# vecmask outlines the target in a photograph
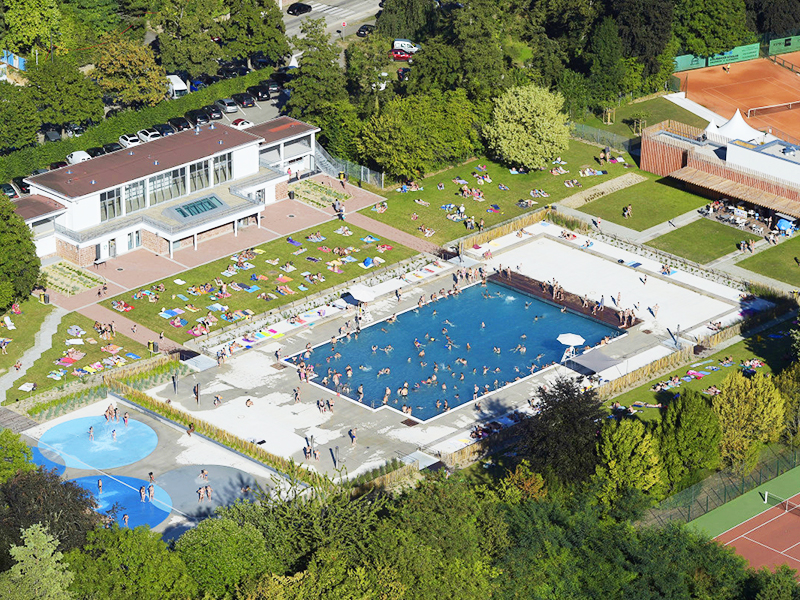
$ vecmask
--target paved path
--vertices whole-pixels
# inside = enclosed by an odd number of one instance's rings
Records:
[[[347,216],[348,221],[371,232],[379,237],[383,236],[420,252],[438,255],[441,251],[441,247],[425,239],[420,238],[378,221],[359,213],[352,213]]]
[[[116,331],[146,346],[148,341],[155,341],[159,343],[159,351],[171,350],[182,346],[166,336],[163,341],[159,341],[159,332],[155,332],[131,320],[119,313],[109,309],[99,304],[94,304],[78,309],[77,312],[94,321],[95,320],[105,324],[113,322],[114,320]],[[135,334],[132,328],[136,327]]]
[[[703,216],[695,209],[664,222],[638,233],[638,236],[633,240],[637,243],[643,244],[656,238],[703,218]]]
[[[0,429],[9,429],[16,433],[20,433],[36,425],[37,423],[31,419],[10,410],[4,407],[0,407]]]
[[[58,307],[54,307],[54,309],[44,320],[40,328],[35,337],[34,345],[25,352],[19,359],[22,364],[22,367],[19,372],[12,368],[6,373],[0,377],[0,398],[4,397],[7,391],[12,389],[14,381],[24,376],[30,366],[46,351],[52,347],[52,341],[55,334],[63,317],[68,311]]]

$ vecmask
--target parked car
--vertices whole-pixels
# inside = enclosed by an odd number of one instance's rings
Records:
[[[143,142],[149,142],[162,137],[160,133],[154,128],[147,128],[149,129],[144,129],[137,132],[138,138]]]
[[[241,76],[247,75],[251,70],[245,66],[225,66],[220,68],[219,72],[219,76],[225,79],[230,79]]]
[[[253,123],[247,120],[242,118],[238,118],[231,123],[231,127],[242,130],[252,127]]]
[[[282,87],[296,76],[297,67],[281,67],[274,73],[270,77],[270,79],[278,83]]]
[[[216,75],[200,74],[196,79],[204,83],[207,87],[222,80],[220,77]]]
[[[47,130],[43,132],[45,142],[54,142],[61,141],[61,134],[59,131],[50,129],[52,130]]]
[[[85,132],[85,129],[82,125],[74,123],[70,123],[65,126],[65,135],[70,138],[82,136]]]
[[[177,132],[186,130],[191,129],[192,125],[186,118],[182,117],[176,117],[168,120],[168,124]]]
[[[247,93],[238,93],[232,95],[232,99],[236,102],[237,105],[243,108],[249,108],[255,106],[255,98],[251,94]]]
[[[68,163],[65,161],[57,161],[50,164],[50,170],[54,170],[62,168],[68,166]]]
[[[312,12],[312,8],[310,5],[298,2],[297,2],[290,5],[287,10],[287,14],[294,16],[298,16]]]
[[[190,81],[189,86],[190,92],[194,92],[198,91],[207,87],[207,85],[202,81],[198,79]]]
[[[258,101],[265,101],[270,99],[270,93],[269,89],[265,86],[257,85],[259,86],[251,86],[246,89],[247,93],[251,95]]]
[[[4,183],[0,185],[0,191],[10,199],[15,199],[19,197],[19,196],[15,188],[9,183]]]
[[[30,194],[30,185],[24,181],[24,177],[13,177],[12,181],[21,194]]]
[[[219,120],[223,118],[223,114],[219,107],[215,105],[206,105],[201,108],[201,110],[205,111],[208,116],[210,120]]]
[[[388,52],[390,58],[396,61],[408,61],[412,58],[412,54],[404,50],[398,49],[393,49]]]
[[[228,113],[234,113],[238,111],[238,107],[235,101],[231,98],[226,98],[222,99],[218,99],[215,103],[223,112]]]
[[[196,109],[190,111],[186,113],[185,118],[194,126],[210,123],[210,120],[206,112],[200,109]]]
[[[267,88],[271,96],[279,93],[281,89],[281,85],[276,81],[271,79],[267,80],[261,80],[258,86]]]
[[[120,150],[124,148],[117,142],[111,142],[113,143],[105,144],[103,145],[103,149],[107,155],[108,154],[109,154]]]
[[[359,37],[366,37],[372,34],[375,29],[375,25],[368,24],[364,24],[357,30],[356,35]]]
[[[101,147],[91,147],[86,150],[86,153],[92,158],[106,154],[106,151]]]
[[[152,126],[162,137],[166,137],[175,133],[175,131],[170,125],[166,124],[156,124]]]
[[[92,158],[87,152],[83,151],[75,151],[66,156],[66,160],[69,165],[73,165],[90,160]]]
[[[275,61],[268,57],[264,55],[263,51],[258,51],[250,54],[250,63],[253,69],[258,70],[265,68],[275,66]]]
[[[142,142],[136,134],[124,134],[119,137],[119,144],[124,148],[128,148],[136,146],[142,143]]]

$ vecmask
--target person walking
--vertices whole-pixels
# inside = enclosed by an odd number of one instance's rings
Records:
[[[148,494],[151,504],[154,500],[155,493],[154,486],[151,482],[148,489]]]
[[[357,433],[356,428],[352,428],[349,430],[349,434],[351,438],[351,445],[356,445],[357,437]]]
[[[146,500],[146,490],[145,486],[141,486],[139,491],[140,495],[140,502],[144,503]]]

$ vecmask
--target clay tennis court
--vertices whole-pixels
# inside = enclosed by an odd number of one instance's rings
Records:
[[[800,76],[766,58],[730,64],[730,72],[726,73],[721,66],[709,67],[674,74],[681,79],[681,89],[686,92],[687,98],[702,105],[728,120],[739,108],[750,125],[761,130],[772,129],[775,135],[793,142],[800,140],[800,103],[796,109],[747,118],[747,110],[753,108],[800,101]],[[800,67],[800,51],[778,56]]]
[[[763,512],[716,537],[715,540],[727,546],[733,547],[737,553],[747,559],[751,567],[758,569],[766,566],[772,570],[783,563],[794,569],[800,570],[800,507],[787,512],[782,506],[772,506]],[[800,503],[800,493],[787,500],[795,504]]]

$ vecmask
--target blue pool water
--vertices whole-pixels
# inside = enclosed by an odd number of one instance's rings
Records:
[[[42,467],[47,470],[55,470],[58,475],[62,475],[66,469],[63,459],[55,452],[47,449],[43,450],[35,446],[31,448],[32,454],[32,458],[31,462]]]
[[[364,385],[364,404],[381,407],[386,387],[391,390],[389,405],[399,410],[404,403],[397,391],[407,382],[410,390],[406,402],[412,409],[412,416],[425,420],[443,412],[445,398],[451,409],[472,400],[475,386],[480,388],[479,396],[498,388],[530,374],[532,363],[541,366],[561,360],[565,348],[556,338],[563,333],[576,333],[585,338],[587,345],[594,346],[606,336],[617,336],[617,329],[573,313],[561,313],[560,308],[500,285],[489,283],[486,288],[476,285],[463,290],[460,296],[447,299],[398,315],[396,323],[381,322],[363,329],[357,339],[337,341],[335,352],[342,354],[336,359],[329,343],[317,346],[310,358],[318,375],[314,382],[320,384],[330,368],[342,374],[340,382],[350,386],[349,397],[357,400],[357,386]],[[436,374],[436,384],[420,383]],[[390,367],[390,375],[378,375],[379,370]],[[448,350],[446,335],[452,340],[454,347]],[[520,344],[525,346],[526,352],[513,351]],[[296,364],[302,356],[296,355],[288,359]],[[352,377],[345,375],[348,364],[352,367]],[[336,385],[329,380],[326,387],[335,391]],[[466,366],[455,361],[459,358],[467,360]],[[422,344],[418,350],[414,344],[415,338]],[[482,296],[487,292],[494,297],[487,299]],[[437,399],[442,403],[441,409],[436,407]],[[383,351],[390,344],[393,350]],[[424,358],[417,355],[424,349]]]
[[[123,527],[123,514],[129,514],[128,527],[132,528],[142,525],[156,526],[165,520],[169,515],[172,509],[172,500],[168,493],[158,485],[154,485],[154,492],[155,500],[151,503],[148,496],[146,502],[141,502],[139,490],[141,486],[149,488],[149,482],[131,477],[99,475],[95,476],[78,478],[73,481],[90,492],[99,504],[97,511],[103,513],[117,504],[116,521]],[[98,494],[97,480],[102,478],[103,490],[102,494]]]
[[[45,432],[39,440],[39,446],[42,452],[50,451],[58,453],[68,467],[83,469],[108,469],[132,464],[148,456],[156,447],[158,440],[156,432],[146,424],[130,419],[126,428],[120,413],[120,422],[107,423],[103,416],[77,418],[54,426]],[[94,440],[90,440],[88,431],[91,426],[94,430]],[[113,439],[112,430],[116,430],[116,440]]]

